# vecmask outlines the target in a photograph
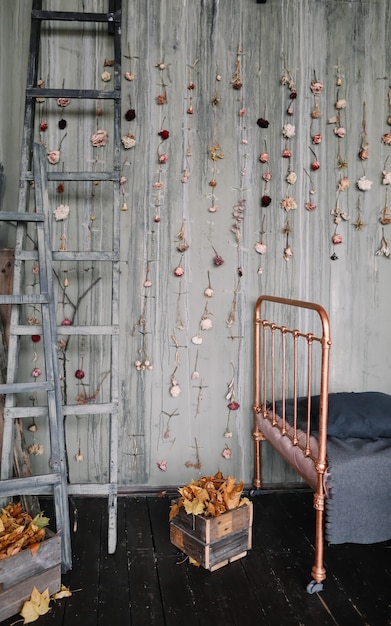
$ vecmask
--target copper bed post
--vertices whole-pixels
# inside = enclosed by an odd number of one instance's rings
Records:
[[[318,304],[302,301],[288,299],[265,295],[258,298],[255,305],[254,326],[254,393],[255,397],[254,406],[254,425],[253,436],[255,443],[255,470],[254,487],[261,487],[260,464],[260,441],[266,439],[258,427],[257,416],[261,411],[266,411],[266,374],[264,374],[265,393],[262,406],[260,399],[259,367],[260,361],[260,337],[259,328],[262,323],[264,330],[268,324],[272,329],[275,325],[261,319],[261,306],[264,301],[312,310],[318,313],[321,322],[322,334],[321,338],[315,336],[311,333],[306,335],[308,347],[308,398],[311,398],[312,358],[312,344],[314,340],[321,342],[321,368],[318,455],[315,466],[317,473],[317,486],[314,495],[314,507],[316,514],[315,543],[315,560],[311,573],[315,583],[320,583],[326,578],[326,572],[323,561],[324,557],[324,523],[325,509],[324,476],[327,466],[327,422],[328,400],[329,361],[331,344],[329,318],[324,308]],[[311,593],[317,590],[310,582],[306,590]],[[280,329],[285,339],[286,327],[282,326]],[[264,345],[264,370],[266,363],[266,349]],[[285,384],[285,374],[283,370],[283,388]],[[307,430],[307,440],[309,436],[309,424]],[[293,331],[294,336],[300,331]],[[283,392],[283,407],[285,401]],[[273,383],[273,396],[274,394],[274,381]],[[308,408],[308,421],[310,413]],[[319,590],[323,587],[320,585]]]

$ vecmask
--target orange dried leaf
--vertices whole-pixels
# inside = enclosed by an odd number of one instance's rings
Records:
[[[29,548],[31,552],[32,556],[35,556],[37,553],[40,547],[42,542],[35,542],[29,546]]]

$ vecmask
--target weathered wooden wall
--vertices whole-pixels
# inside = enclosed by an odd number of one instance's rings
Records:
[[[121,214],[121,401],[120,482],[123,486],[180,484],[197,475],[221,470],[250,482],[252,475],[252,311],[257,294],[268,293],[320,302],[330,314],[332,335],[331,390],[389,390],[390,354],[390,257],[374,254],[381,247],[382,227],[379,218],[386,203],[387,186],[382,184],[382,172],[391,170],[390,147],[382,142],[390,113],[391,9],[388,0],[269,0],[263,5],[252,0],[123,0],[123,51],[123,71],[134,74],[134,80],[123,79],[123,112],[134,108],[136,119],[123,122],[123,134],[134,134],[135,148],[123,150],[126,210]],[[2,108],[0,118],[0,161],[4,162],[6,186],[3,204],[8,209],[16,201],[30,2],[0,0]],[[85,77],[100,84],[104,59],[111,56],[105,33],[83,31],[82,41],[71,31],[57,41],[54,27],[43,50],[42,78],[49,84],[81,85]],[[106,430],[101,421],[89,427],[69,419],[67,437],[72,476],[76,480],[95,480],[104,473]],[[68,134],[62,145],[63,163],[89,161],[89,139],[96,126],[95,109],[76,107],[68,112]],[[110,207],[103,190],[95,198],[94,238],[103,244],[110,221]],[[266,482],[291,481],[293,476],[274,454],[266,450]],[[103,282],[81,314],[104,318],[106,296]],[[105,367],[101,348],[88,356],[91,385],[96,385]],[[83,243],[81,224],[89,211],[81,206],[67,239]],[[339,140],[329,119],[337,114],[336,100],[345,99],[347,106],[338,112],[347,136]],[[87,11],[107,9],[104,0],[72,1],[67,8]],[[316,102],[309,86],[315,75],[325,86],[318,99],[322,118],[310,117]],[[351,217],[336,227],[344,242],[333,247],[335,207]],[[294,101],[281,81],[285,67],[289,69],[298,91]],[[364,104],[369,157],[365,162],[358,157],[362,137]],[[228,412],[226,396],[232,376],[239,410]],[[79,295],[101,273],[94,267],[77,287]],[[81,435],[87,452],[84,463],[76,465],[74,458]],[[282,232],[288,216],[292,230],[287,240],[294,256],[283,259],[287,238]],[[286,195],[293,195],[298,207],[288,213],[280,207]],[[206,304],[214,327],[199,331]],[[360,191],[356,183],[364,174],[373,184],[369,191]],[[338,194],[338,181],[342,175],[350,179],[350,189]],[[295,125],[295,136],[284,140],[283,127],[288,123]],[[182,228],[189,247],[183,254],[177,249]],[[241,88],[235,90],[232,83],[239,59]],[[311,172],[311,146],[320,164],[320,170]],[[253,246],[262,240],[267,244],[267,254],[259,255]],[[135,361],[150,360],[153,369],[137,370]],[[182,392],[176,397],[169,392],[174,377]],[[211,159],[211,147],[218,145],[224,158]],[[285,181],[289,168],[298,175],[293,186]],[[265,147],[270,156],[268,167],[258,160]],[[233,213],[243,199],[242,221],[238,222]],[[261,197],[266,194],[273,198],[269,207],[261,207]],[[203,295],[209,281],[215,293],[211,299]],[[270,122],[268,128],[260,128],[256,121],[262,117]],[[44,136],[55,148],[60,135]],[[293,152],[290,161],[281,157],[286,146]],[[161,143],[158,132],[167,129],[170,137]],[[273,176],[266,188],[262,176],[269,170]],[[213,262],[216,251],[225,261],[218,267]],[[338,148],[347,168],[338,169]],[[230,461],[221,455],[227,445],[232,452]],[[311,143],[315,133],[323,135],[321,144]],[[59,0],[47,0],[49,8],[59,8]],[[101,123],[109,123],[109,111],[104,109]],[[167,162],[159,165],[158,154],[168,154]],[[310,200],[318,206],[313,212],[304,207]],[[224,437],[228,417],[232,438]],[[178,265],[184,269],[183,277],[173,275]],[[384,225],[384,236],[391,238],[391,226]],[[158,105],[157,98],[165,93],[168,102]],[[87,55],[80,54],[80,43],[87,45]],[[9,243],[0,231],[2,248]],[[202,344],[191,341],[200,334]],[[341,87],[336,85],[340,66]],[[293,116],[286,114],[292,104]]]

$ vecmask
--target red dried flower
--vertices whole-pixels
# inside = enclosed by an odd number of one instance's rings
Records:
[[[48,126],[47,122],[41,122],[39,127],[40,131],[44,132],[45,131],[47,130]]]
[[[85,374],[83,370],[79,369],[78,368],[75,372],[75,377],[80,380],[82,380],[85,376]]]
[[[266,195],[263,195],[261,199],[261,206],[264,207],[265,207],[269,206],[272,200],[270,196]]]
[[[285,158],[291,158],[292,154],[291,150],[287,149],[284,149],[282,153],[282,157]]]
[[[130,122],[131,121],[132,121],[136,118],[136,114],[134,109],[129,109],[125,114],[125,119]]]
[[[40,341],[41,337],[40,335],[32,335],[31,338],[34,343],[36,343]]]
[[[318,160],[314,160],[311,164],[311,168],[313,171],[317,171],[320,167],[320,162]]]
[[[292,91],[289,96],[291,100],[296,99],[297,97],[297,93],[296,91]]]
[[[269,126],[269,121],[263,118],[259,118],[257,121],[257,125],[261,128],[268,128]]]
[[[66,128],[67,124],[66,120],[65,119],[61,119],[58,123],[58,128],[62,130]]]
[[[240,406],[239,402],[233,401],[226,406],[231,410],[238,410],[238,409]]]
[[[68,318],[64,318],[64,319],[61,323],[61,325],[66,326],[72,325],[71,324],[71,320]]]
[[[162,130],[157,134],[162,138],[160,139],[165,140],[169,138],[169,134],[170,134],[168,130]]]
[[[213,260],[215,266],[221,266],[224,262],[224,260],[220,255],[216,254]]]
[[[195,86],[194,82],[190,81],[192,82],[189,82],[188,87],[189,90],[194,90]]]

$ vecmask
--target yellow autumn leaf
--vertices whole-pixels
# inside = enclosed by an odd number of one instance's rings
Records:
[[[2,518],[0,516],[0,533],[3,532],[4,532],[5,528]]]
[[[183,504],[187,514],[191,514],[198,515],[203,513],[205,508],[205,504],[197,499],[195,499],[191,501],[185,499]]]
[[[193,565],[193,566],[200,567],[200,563],[190,556],[189,557],[189,563]]]
[[[72,593],[69,588],[62,584],[61,585],[60,591],[52,595],[52,599],[55,600],[63,599],[64,598],[71,597],[72,595]]]
[[[50,599],[48,588],[41,593],[34,586],[29,600],[25,602],[20,613],[24,620],[23,624],[28,624],[33,622],[37,620],[39,616],[47,613],[50,609],[49,605]]]

